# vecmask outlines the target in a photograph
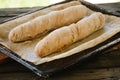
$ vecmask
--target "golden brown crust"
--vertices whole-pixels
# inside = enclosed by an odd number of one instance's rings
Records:
[[[51,11],[55,11],[64,9],[71,6],[79,5],[81,3],[78,1],[71,1],[71,2],[57,5],[52,6],[42,10],[37,11],[33,13],[29,14],[26,15],[13,20],[6,22],[2,24],[0,24],[0,27],[5,27],[3,28],[9,27],[9,31],[10,30],[15,27],[19,25],[29,21],[39,16],[47,14],[51,12]],[[1,33],[0,31],[0,34],[4,34],[6,33]],[[7,32],[7,34],[8,34],[8,33]]]
[[[11,31],[9,34],[9,40],[13,41],[14,42],[24,41],[25,40],[32,39],[44,32],[47,31],[58,28],[62,26],[68,25],[72,23],[76,22],[82,18],[86,15],[88,10],[85,6],[81,5],[77,5],[79,6],[74,6],[67,8],[63,10],[58,11],[54,11],[50,13],[43,16],[38,17],[28,22],[18,26],[12,30]]]
[[[43,57],[52,53],[53,52],[54,52],[66,46],[67,45],[73,44],[72,43],[84,38],[94,32],[98,30],[103,27],[105,21],[104,18],[103,14],[99,13],[94,13],[88,17],[85,18],[81,20],[75,24],[71,24],[70,26],[66,26],[58,29],[52,32],[47,36],[39,42],[38,43],[35,48],[35,53],[41,57]]]

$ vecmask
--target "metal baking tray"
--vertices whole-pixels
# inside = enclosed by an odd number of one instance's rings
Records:
[[[60,59],[55,60],[48,62],[38,65],[34,65],[34,64],[23,59],[15,53],[7,48],[1,44],[0,45],[0,51],[5,54],[19,63],[23,65],[32,71],[37,75],[41,77],[46,78],[50,75],[51,75],[56,72],[64,69],[81,61],[88,59],[88,58],[96,55],[104,51],[105,51],[110,48],[120,43],[120,32],[118,33],[112,37],[102,43],[98,44],[98,45],[91,48],[85,50],[76,54],[72,55],[71,56]],[[120,17],[120,14],[116,12],[112,11],[109,11],[98,6],[99,5],[92,4],[88,2],[81,0],[80,2],[84,5],[91,9],[95,11],[97,11],[101,12],[105,14],[114,15]],[[42,8],[32,11],[29,12],[18,16],[14,17],[10,19],[5,20],[2,22],[0,23],[3,23],[17,18],[23,16],[37,11],[40,10],[44,9],[48,7],[64,3],[66,3],[74,0],[68,0],[66,1],[65,1],[55,4]]]

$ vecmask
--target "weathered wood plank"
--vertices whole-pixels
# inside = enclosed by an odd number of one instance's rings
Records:
[[[116,3],[113,3],[115,4],[111,3],[107,4],[108,3],[104,4],[100,4],[100,6],[109,10],[118,11],[119,13],[120,9],[120,2]]]
[[[5,8],[1,9],[0,10],[1,14],[0,12],[0,17],[8,17],[6,16],[11,17],[16,16],[22,13],[28,12],[29,11],[39,9],[43,7],[35,7],[31,8],[9,8],[3,9]]]
[[[32,73],[26,72],[16,72],[14,73],[0,73],[0,80],[35,80],[36,76]]]
[[[11,17],[16,16],[22,13],[24,13],[30,11],[30,9],[20,9],[14,8],[16,9],[0,9],[1,15],[0,13],[0,17],[8,17],[6,16]]]
[[[0,17],[0,22],[1,22],[7,19],[12,18],[10,17]],[[14,17],[14,16],[13,15],[13,17]]]
[[[83,69],[79,70],[81,69],[76,69],[73,71],[74,70],[70,71],[72,70],[63,71],[50,77],[48,80],[119,80],[120,78],[120,68],[108,68],[106,69]],[[42,80],[37,78],[39,77],[36,77],[33,73],[29,72],[15,72],[13,73],[0,73],[0,79],[3,80]]]
[[[81,64],[82,63],[76,65],[79,65],[76,67],[79,67],[83,69],[92,69],[105,68],[116,67],[120,67],[120,49],[118,50],[112,51],[104,53],[102,53],[92,58],[91,58],[87,61]]]
[[[50,80],[119,80],[120,78],[120,68],[107,68],[105,69],[80,69],[82,70],[78,69],[74,69],[74,71],[68,70],[66,71],[68,72],[62,72],[50,78]]]

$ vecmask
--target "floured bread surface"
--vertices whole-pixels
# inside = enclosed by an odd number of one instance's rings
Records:
[[[4,23],[0,25],[0,27],[4,27],[4,28],[8,26],[9,26],[9,30],[10,30],[15,27],[19,25],[29,21],[39,16],[40,16],[44,15],[53,11],[61,10],[71,6],[79,5],[82,4],[78,1],[72,1],[70,2],[61,4],[53,6],[50,7],[45,9],[41,10],[35,12],[21,17],[10,21]],[[0,34],[1,34],[1,33],[0,32]]]
[[[81,20],[76,23],[69,25],[71,26],[66,26],[58,29],[52,32],[47,36],[44,39],[40,40],[35,48],[35,53],[41,57],[48,55],[55,51],[57,51],[62,48],[71,44],[72,44],[72,43],[84,38],[97,30],[101,29],[104,25],[105,22],[104,15],[100,13],[93,13],[93,14]]]
[[[13,41],[14,42],[18,42],[27,40],[32,39],[33,39],[38,36],[40,36],[43,32],[55,29],[63,26],[68,25],[72,23],[76,22],[82,18],[87,14],[88,8],[86,8],[86,7],[82,5],[77,5],[79,6],[74,6],[67,8],[63,10],[58,11],[54,11],[50,13],[36,18],[26,23],[20,25],[11,30],[10,34],[9,35],[9,40]]]

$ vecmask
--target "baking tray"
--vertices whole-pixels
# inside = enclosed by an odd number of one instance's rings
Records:
[[[50,75],[51,75],[56,72],[64,69],[71,66],[76,63],[87,59],[90,57],[94,56],[104,51],[105,51],[110,48],[120,43],[120,32],[116,34],[107,40],[102,43],[98,44],[98,45],[93,47],[80,52],[76,54],[72,55],[71,56],[60,59],[55,60],[48,62],[38,65],[34,65],[34,64],[23,59],[15,53],[14,52],[10,50],[6,47],[1,44],[0,45],[0,51],[16,61],[23,65],[32,71],[36,74],[41,77],[46,78]],[[120,14],[116,12],[112,11],[109,11],[98,6],[99,5],[92,4],[88,2],[81,0],[80,2],[84,5],[91,9],[95,11],[97,11],[101,12],[105,14],[114,15],[120,17]],[[32,13],[39,10],[44,9],[48,7],[64,3],[71,2],[68,0],[66,1],[65,1],[55,4],[42,8],[32,11],[29,12],[18,16],[7,20],[4,20],[2,23],[12,20],[25,15]],[[72,1],[74,0],[70,0]]]

